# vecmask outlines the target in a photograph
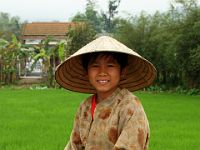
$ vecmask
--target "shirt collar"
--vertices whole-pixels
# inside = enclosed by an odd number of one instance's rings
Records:
[[[104,100],[100,100],[100,102],[96,105],[108,105],[113,102],[115,98],[119,93],[121,89],[119,88],[117,88],[112,94],[105,99]]]

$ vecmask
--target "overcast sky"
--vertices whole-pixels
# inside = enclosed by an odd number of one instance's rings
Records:
[[[28,22],[43,21],[69,21],[71,17],[72,17],[78,12],[84,12],[84,11],[86,4],[86,0],[0,0],[0,12],[6,12],[10,14],[10,16],[19,16],[21,20],[22,21],[23,21],[27,20]],[[135,15],[135,14],[139,14],[142,10],[147,12],[148,13],[153,13],[157,10],[162,11],[166,11],[169,9],[169,5],[172,0],[121,0],[121,2],[119,8],[119,15],[124,17],[128,14]],[[106,11],[107,10],[108,0],[96,0],[97,4],[97,10],[102,10]]]

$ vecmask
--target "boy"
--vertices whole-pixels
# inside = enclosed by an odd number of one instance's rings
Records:
[[[86,99],[80,106],[76,115],[73,129],[71,135],[70,140],[64,150],[116,150],[120,149],[127,150],[148,150],[149,134],[149,126],[147,118],[140,101],[129,91],[134,91],[145,87],[151,84],[155,77],[156,71],[152,64],[130,49],[113,38],[107,36],[103,36],[98,38],[79,50],[70,57],[62,64],[58,68],[56,71],[56,81],[62,86],[70,90],[86,93],[93,93],[93,95]]]

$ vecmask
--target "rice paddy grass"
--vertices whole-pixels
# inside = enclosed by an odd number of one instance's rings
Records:
[[[63,150],[69,138],[73,124],[74,115],[81,101],[89,95],[67,91],[62,89],[29,90],[31,89],[0,89],[0,150]],[[142,103],[149,120],[151,132],[149,150],[200,150],[200,96],[195,96],[183,95],[172,93],[161,93],[139,92],[133,93],[138,96]]]

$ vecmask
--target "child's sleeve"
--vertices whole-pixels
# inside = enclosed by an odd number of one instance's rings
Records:
[[[121,131],[116,143],[114,147],[114,150],[120,150],[118,149],[129,150],[133,149],[138,150],[147,150],[148,148],[149,137],[150,133],[149,128],[149,124],[146,115],[142,106],[140,102],[137,98],[134,99],[136,99],[134,103],[128,104],[124,106],[120,113],[120,118],[121,118],[119,122],[121,127]]]
[[[70,138],[70,139],[64,150],[84,150],[84,149],[80,136],[79,127],[80,123],[79,118],[80,118],[81,106],[80,107],[76,114],[74,121],[74,123]]]

